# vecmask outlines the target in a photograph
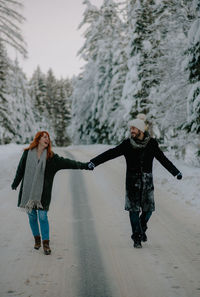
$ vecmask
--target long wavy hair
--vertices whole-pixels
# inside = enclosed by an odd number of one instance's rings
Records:
[[[28,147],[23,150],[27,150],[32,149],[38,146],[39,142],[41,138],[44,134],[48,134],[47,135],[49,139],[49,144],[47,148],[47,159],[52,158],[54,153],[53,154],[52,147],[49,133],[46,131],[40,131],[38,132],[37,132],[33,140],[30,144],[29,147]]]

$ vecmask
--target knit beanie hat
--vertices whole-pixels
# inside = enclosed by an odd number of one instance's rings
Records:
[[[133,127],[134,127],[138,129],[144,133],[146,129],[146,123],[145,125],[146,116],[143,114],[138,114],[136,119],[129,121],[128,126],[130,127],[128,128]]]

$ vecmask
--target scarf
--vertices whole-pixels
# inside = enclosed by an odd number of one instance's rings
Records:
[[[46,148],[41,155],[39,160],[38,161],[37,153],[37,149],[35,148],[33,149],[28,151],[25,170],[23,185],[22,197],[21,200],[20,207],[25,209],[27,212],[31,212],[33,208],[40,209],[38,208],[43,208],[41,203],[41,199],[42,195],[44,179],[44,175],[46,164],[46,160],[47,152]]]
[[[144,139],[142,140],[137,139],[133,139],[131,136],[129,137],[130,141],[131,144],[134,149],[137,149],[146,147],[146,146],[148,143],[151,137],[150,136],[148,132],[145,132],[144,135]]]

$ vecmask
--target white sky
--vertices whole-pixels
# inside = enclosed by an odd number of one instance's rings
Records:
[[[45,74],[49,68],[53,69],[54,73],[57,78],[64,77],[71,77],[78,74],[83,63],[77,55],[77,53],[83,44],[84,40],[82,36],[84,30],[78,30],[78,26],[82,20],[85,5],[82,4],[83,0],[24,0],[24,8],[22,12],[27,21],[22,26],[22,31],[24,35],[24,38],[27,43],[28,59],[25,60],[20,58],[19,54],[13,53],[11,55],[17,56],[21,66],[29,78],[38,65]],[[103,0],[91,0],[91,3],[99,7],[103,2]]]

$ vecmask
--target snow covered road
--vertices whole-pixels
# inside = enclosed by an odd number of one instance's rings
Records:
[[[200,297],[200,233],[199,212],[178,199],[173,199],[171,194],[164,185],[168,179],[155,180],[155,188],[156,210],[151,219],[148,232],[148,242],[143,244],[143,249],[134,249],[130,238],[131,232],[128,215],[124,210],[125,162],[123,157],[106,163],[96,168],[93,172],[72,170],[62,170],[55,177],[51,207],[49,213],[52,255],[48,256],[43,255],[42,249],[37,251],[32,248],[33,244],[32,236],[29,229],[27,215],[16,208],[17,192],[10,191],[9,184],[1,189],[0,223],[1,225],[0,238],[0,297],[12,296],[37,297],[145,297]],[[92,150],[87,150],[87,147],[72,147],[68,149],[57,149],[59,154],[85,162],[105,148],[97,147]],[[16,166],[16,161],[8,167]],[[177,187],[177,196],[181,193]]]

